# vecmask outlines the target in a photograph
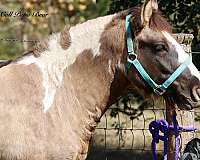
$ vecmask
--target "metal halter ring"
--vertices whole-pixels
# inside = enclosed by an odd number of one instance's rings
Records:
[[[161,96],[167,91],[163,89],[162,89],[160,85],[158,85],[157,88],[154,89],[154,93],[156,93],[156,94]]]
[[[127,58],[128,62],[132,62],[137,59],[137,55],[134,53],[130,53]]]

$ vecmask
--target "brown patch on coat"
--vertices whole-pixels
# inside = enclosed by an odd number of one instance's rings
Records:
[[[98,101],[101,105],[103,100],[103,104],[105,104],[103,92],[104,93],[106,89],[109,92],[109,84],[114,76],[110,74],[108,70],[109,67],[108,62],[110,54],[102,54],[101,52],[100,56],[94,57],[94,56],[91,49],[86,49],[88,50],[83,50],[76,59],[76,60],[64,73],[69,72],[71,76],[72,78],[73,76],[72,86],[80,86],[78,87],[77,88],[76,93],[80,93],[80,95],[78,94],[76,95],[79,100],[80,104],[85,104],[86,108],[90,107],[87,103],[92,101],[93,104],[96,101]],[[96,111],[94,113],[98,114],[97,117],[93,116],[92,116],[95,121],[99,121],[101,116],[97,111],[97,109],[93,108],[92,107],[92,111]],[[87,97],[83,95],[95,95],[95,97],[97,98],[91,97]],[[103,110],[101,107],[99,112],[103,112]],[[92,131],[93,129],[94,128],[88,126]],[[81,76],[81,81],[80,78],[80,74]],[[90,83],[85,83],[85,82],[89,82]]]
[[[120,59],[121,59],[125,52],[124,51],[126,47],[125,44],[125,23],[124,19],[119,18],[119,17],[117,14],[112,20],[105,28],[105,29],[101,36],[100,43],[101,43],[100,50],[101,54],[108,57],[108,59],[112,60],[112,71],[115,67],[114,64],[117,64]]]
[[[66,50],[68,49],[71,43],[71,37],[69,31],[69,27],[65,27],[64,29],[60,34],[60,44],[63,49]]]
[[[76,97],[81,105],[85,110],[78,109],[76,104],[76,108],[77,115],[83,115],[78,118],[85,118],[81,122],[76,128],[78,133],[80,133],[81,137],[81,142],[83,149],[81,152],[83,153],[87,152],[87,147],[85,147],[85,143],[88,145],[95,128],[101,117],[105,111],[110,92],[111,83],[113,79],[113,75],[109,73],[108,69],[109,67],[108,62],[109,58],[109,54],[100,54],[100,56],[94,57],[91,49],[83,50],[76,59],[76,60],[65,72],[64,77],[65,81],[65,85],[69,85],[68,75],[70,75],[71,82],[70,86],[78,86],[74,90]],[[67,86],[64,88],[68,88]]]
[[[0,129],[0,135],[1,139],[0,142],[0,146],[7,146],[0,152],[1,159],[33,159],[31,160],[41,159],[42,154],[39,154],[44,151],[42,148],[43,146],[38,139],[38,134],[41,139],[46,136],[40,136],[41,131],[43,126],[39,123],[37,123],[38,121],[42,122],[41,118],[43,114],[42,111],[42,103],[43,95],[42,76],[40,71],[37,66],[33,64],[28,66],[24,65],[17,65],[13,64],[6,67],[1,68],[0,73],[0,86],[1,90],[0,95],[0,107],[1,111],[0,116],[0,122],[6,125],[2,125]],[[13,150],[14,146],[15,146],[19,146],[19,141],[20,143],[20,149],[17,147]],[[23,140],[19,138],[23,136]],[[10,158],[7,157],[8,154]],[[35,131],[35,127],[37,128]]]
[[[64,72],[64,76],[63,81],[64,83],[62,87],[64,96],[65,97],[59,105],[60,102],[55,102],[60,106],[66,106],[62,109],[66,110],[67,115],[67,119],[74,119],[70,121],[70,125],[73,126],[73,131],[79,139],[79,148],[77,156],[77,159],[85,159],[88,151],[88,146],[95,128],[105,110],[108,99],[109,98],[111,81],[112,81],[113,77],[108,71],[108,64],[109,54],[105,54],[94,57],[93,51],[91,49],[87,49],[82,51],[76,59],[74,63],[67,68]],[[56,108],[52,107],[49,112]],[[57,95],[56,94],[55,100]],[[72,89],[72,91],[69,90]]]
[[[108,59],[112,61],[111,65],[111,69],[113,74],[112,80],[110,88],[110,94],[109,99],[107,102],[107,107],[117,102],[117,101],[122,95],[126,95],[128,90],[128,85],[129,87],[130,83],[127,79],[122,71],[123,70],[121,67],[119,71],[119,67],[118,64],[124,62],[125,62],[126,52],[125,34],[125,16],[123,16],[124,11],[113,17],[113,18],[111,22],[107,25],[104,32],[102,33],[100,41],[101,45],[100,49],[101,55],[108,57]]]

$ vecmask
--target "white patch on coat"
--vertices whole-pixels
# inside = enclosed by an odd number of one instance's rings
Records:
[[[27,56],[21,60],[16,63],[18,64],[22,64],[29,65],[35,63],[36,63],[37,59],[32,55],[28,56]]]
[[[108,64],[108,70],[111,75],[112,73],[112,61],[113,60],[109,59]]]
[[[172,44],[175,48],[178,54],[178,61],[180,64],[184,62],[189,56],[189,54],[187,54],[181,46],[168,32],[164,31],[162,32],[163,34],[169,42],[173,43]],[[188,65],[189,71],[190,69],[191,74],[200,80],[200,73],[193,63],[191,63]]]
[[[16,63],[21,64],[29,65],[34,63],[41,69],[43,76],[43,86],[45,90],[45,95],[43,101],[44,108],[44,112],[47,112],[50,107],[52,106],[56,92],[56,89],[60,87],[62,83],[63,77],[63,73],[66,68],[75,62],[76,58],[85,50],[92,50],[94,57],[100,55],[100,44],[101,46],[100,39],[102,34],[107,24],[111,22],[112,18],[116,15],[112,15],[108,16],[102,17],[92,20],[90,20],[82,24],[79,24],[73,27],[69,30],[71,41],[70,47],[66,50],[62,49],[60,45],[60,33],[50,36],[48,44],[49,45],[49,49],[43,52],[40,57],[36,58],[33,56],[26,56],[21,60]]]

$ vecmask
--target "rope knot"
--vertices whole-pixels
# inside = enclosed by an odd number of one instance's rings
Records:
[[[152,135],[152,141],[151,145],[152,151],[152,159],[155,160],[156,160],[156,143],[159,143],[159,140],[162,140],[164,143],[164,160],[167,160],[167,140],[168,140],[167,136],[169,131],[173,131],[175,136],[175,152],[174,159],[177,160],[179,159],[179,155],[180,139],[180,133],[183,132],[190,132],[195,131],[198,129],[191,127],[186,127],[178,126],[176,118],[176,115],[174,115],[173,118],[173,124],[171,125],[170,126],[166,120],[160,120],[151,122],[149,126],[149,130]],[[158,133],[162,132],[163,134],[163,136]]]
[[[167,122],[168,121],[162,120],[158,120],[160,121],[154,121],[150,123],[149,128],[150,132],[152,135],[153,140],[155,143],[159,143],[159,139],[160,140],[164,141],[164,137],[166,134],[167,134],[169,126]],[[161,134],[159,134],[161,130],[162,133],[164,133],[164,136],[159,135]]]

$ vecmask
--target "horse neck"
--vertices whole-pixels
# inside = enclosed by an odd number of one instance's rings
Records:
[[[93,35],[95,36],[95,33],[90,33],[89,32],[90,36],[87,35],[88,31],[92,31],[87,29],[86,36],[84,33],[83,28],[78,28],[72,29],[73,33],[71,33],[72,43],[74,38],[73,35],[76,35],[75,30],[79,31],[81,30],[83,31],[81,36],[79,36],[79,43],[86,43],[90,42],[91,47],[87,49],[82,50],[76,58],[73,64],[66,68],[64,72],[64,80],[63,80],[66,91],[62,93],[66,93],[65,97],[72,97],[68,99],[70,103],[69,104],[67,110],[71,110],[74,117],[80,117],[77,121],[77,125],[82,125],[76,128],[80,129],[84,126],[83,130],[87,130],[84,135],[85,137],[91,136],[90,134],[87,136],[86,133],[93,133],[95,127],[99,121],[101,117],[106,110],[107,106],[115,102],[122,95],[122,91],[127,87],[127,81],[123,75],[123,72],[118,72],[116,68],[123,68],[121,65],[122,60],[124,51],[124,21],[120,21],[112,17],[105,17],[103,27],[100,19],[99,25],[95,24],[97,30],[99,28],[103,29],[99,37],[90,37]],[[75,50],[71,47],[76,45],[72,44],[70,49],[66,50],[66,54],[69,54],[71,50]],[[92,25],[95,23],[95,20],[89,22]],[[86,26],[88,22],[83,25]],[[83,46],[85,44],[79,44]],[[89,28],[93,28],[92,26]],[[87,42],[83,42],[87,40]]]
[[[124,79],[121,72],[117,72],[116,68],[121,68],[121,66],[124,50],[124,33],[125,35],[124,26],[124,20],[121,20],[113,15],[109,16],[98,18],[76,26],[70,29],[50,37],[49,40],[39,46],[36,50],[37,58],[32,55],[27,55],[16,63],[29,65],[35,63],[41,71],[43,78],[44,95],[43,99],[44,111],[50,114],[55,112],[60,114],[65,123],[68,123],[73,133],[85,143],[88,144],[95,127],[103,114],[106,110],[107,106],[115,102],[122,93],[122,89],[126,87],[127,83],[121,83]]]

